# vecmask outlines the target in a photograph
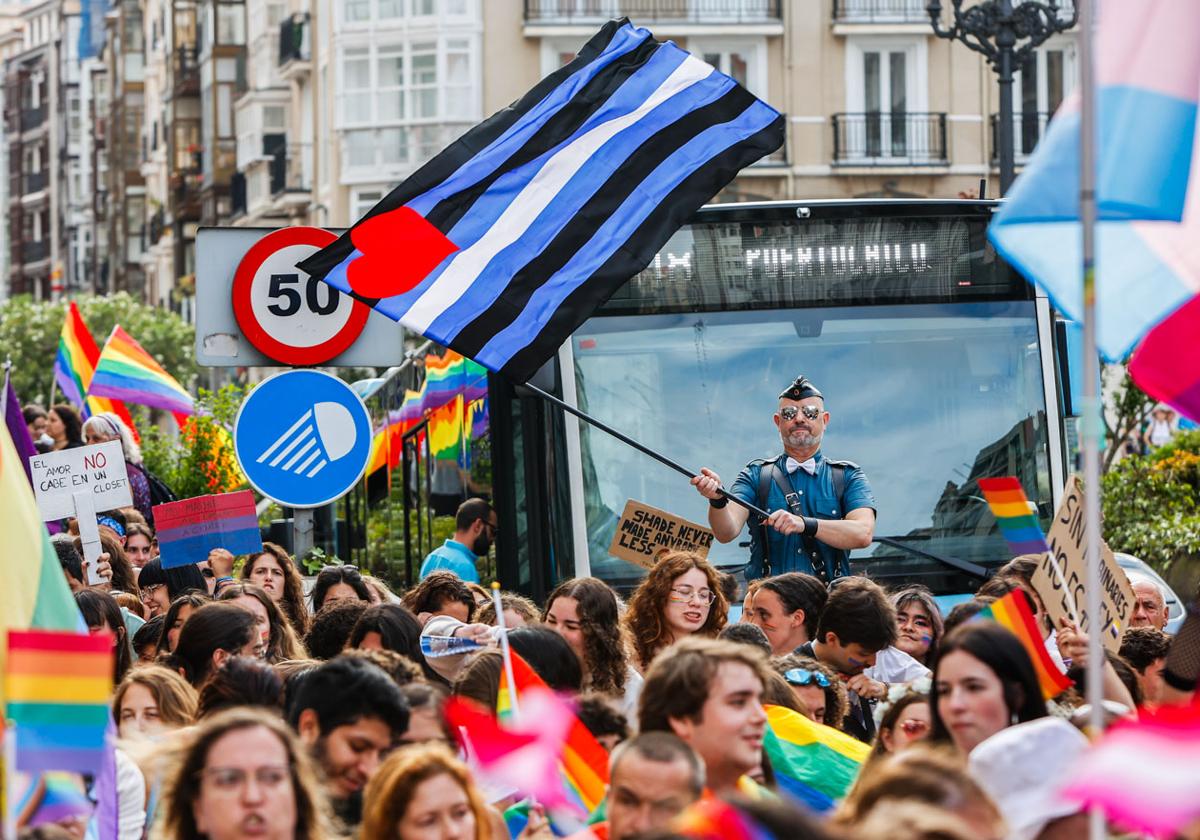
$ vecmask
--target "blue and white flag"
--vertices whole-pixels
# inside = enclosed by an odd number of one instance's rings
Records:
[[[407,327],[520,382],[529,378],[592,312],[644,266],[687,218],[731,181],[740,169],[779,148],[784,139],[784,118],[729,77],[670,42],[657,42],[650,33],[623,20],[607,23],[568,64],[546,78],[520,100],[471,129],[393,191],[337,241],[299,264],[301,269],[354,296]]]
[[[421,635],[420,640],[421,651],[425,658],[437,658],[468,653],[474,651],[483,649],[485,645],[468,638],[453,636],[439,636]]]

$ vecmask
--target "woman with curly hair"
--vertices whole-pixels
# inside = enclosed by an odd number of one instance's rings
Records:
[[[642,685],[641,675],[630,665],[627,641],[621,625],[616,594],[607,584],[595,577],[563,580],[549,596],[541,618],[545,626],[565,639],[579,659],[583,672],[583,690],[603,693],[620,701],[621,711],[632,719],[636,716],[637,701]]]
[[[283,548],[271,542],[264,542],[262,552],[247,559],[243,565],[240,576],[242,580],[262,587],[280,608],[288,619],[297,636],[302,638],[308,631],[310,620],[305,601],[303,581],[291,558]]]
[[[251,583],[232,583],[223,587],[216,601],[231,601],[249,610],[255,615],[260,634],[264,634],[262,640],[266,647],[265,659],[270,663],[308,658],[308,653],[283,612],[263,588]]]
[[[728,604],[721,591],[718,573],[705,559],[691,552],[674,551],[663,554],[635,591],[629,602],[624,620],[633,640],[637,666],[644,672],[656,654],[677,641],[692,635],[715,638],[726,622]]]

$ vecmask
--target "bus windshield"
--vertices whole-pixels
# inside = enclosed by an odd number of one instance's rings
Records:
[[[574,381],[579,406],[685,466],[713,468],[728,487],[749,460],[776,456],[783,450],[772,420],[778,394],[799,374],[807,375],[824,392],[831,419],[822,448],[825,458],[852,460],[865,470],[878,504],[876,534],[894,540],[852,554],[854,568],[880,579],[920,580],[940,595],[974,590],[979,582],[919,552],[993,567],[1009,557],[975,481],[982,476],[1018,475],[1046,526],[1051,507],[1046,404],[1034,301],[1016,285],[1009,287],[971,269],[968,258],[944,262],[941,276],[905,299],[898,284],[877,271],[861,271],[873,294],[842,285],[804,294],[797,286],[789,297],[807,298],[800,307],[780,305],[760,279],[746,284],[758,307],[730,308],[728,294],[708,311],[676,311],[634,300],[634,280],[610,303],[609,312],[590,319],[571,339]],[[682,477],[603,433],[581,425],[580,446],[591,572],[623,588],[634,583],[642,571],[607,553],[625,501],[633,498],[704,525],[707,506]],[[733,572],[748,561],[748,530],[737,541],[713,545],[709,559]],[[896,243],[901,257],[915,252],[910,241]],[[937,256],[927,247],[923,258],[930,264]],[[708,280],[713,290],[730,285]],[[823,296],[831,305],[814,305]]]

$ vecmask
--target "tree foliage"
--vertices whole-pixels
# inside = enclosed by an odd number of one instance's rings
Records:
[[[1120,383],[1108,391],[1105,410],[1102,414],[1108,444],[1103,454],[1102,470],[1109,471],[1121,451],[1123,442],[1131,435],[1140,437],[1143,427],[1157,402],[1138,387],[1129,374],[1127,367],[1122,366]],[[1110,370],[1114,366],[1105,366]]]
[[[119,324],[132,336],[173,376],[187,388],[197,372],[194,354],[195,337],[194,328],[173,312],[143,304],[126,292],[104,297],[84,296],[75,299],[82,316],[98,346],[102,347],[114,325]],[[68,305],[66,301],[51,302],[35,301],[27,296],[18,296],[0,304],[0,357],[12,359],[12,382],[22,401],[45,403],[50,395],[54,361]]]
[[[1134,554],[1165,574],[1178,563],[1200,557],[1200,430],[1178,433],[1173,441],[1145,456],[1131,456],[1120,461],[1104,475],[1102,500],[1106,539],[1113,549]]]
[[[201,388],[196,404],[197,412],[176,435],[164,433],[159,426],[150,426],[144,433],[142,449],[146,466],[169,486],[181,499],[236,490],[247,486],[247,481],[236,461],[230,432],[239,407],[248,390],[235,385],[227,385],[215,393]]]

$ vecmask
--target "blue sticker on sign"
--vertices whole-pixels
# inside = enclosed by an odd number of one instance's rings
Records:
[[[235,422],[234,435],[235,452],[240,465],[253,487],[265,496],[285,507],[305,508],[318,507],[340,498],[360,480],[369,460],[371,445],[371,426],[367,408],[351,387],[333,376],[316,370],[293,370],[274,375],[260,383],[243,402]]]

